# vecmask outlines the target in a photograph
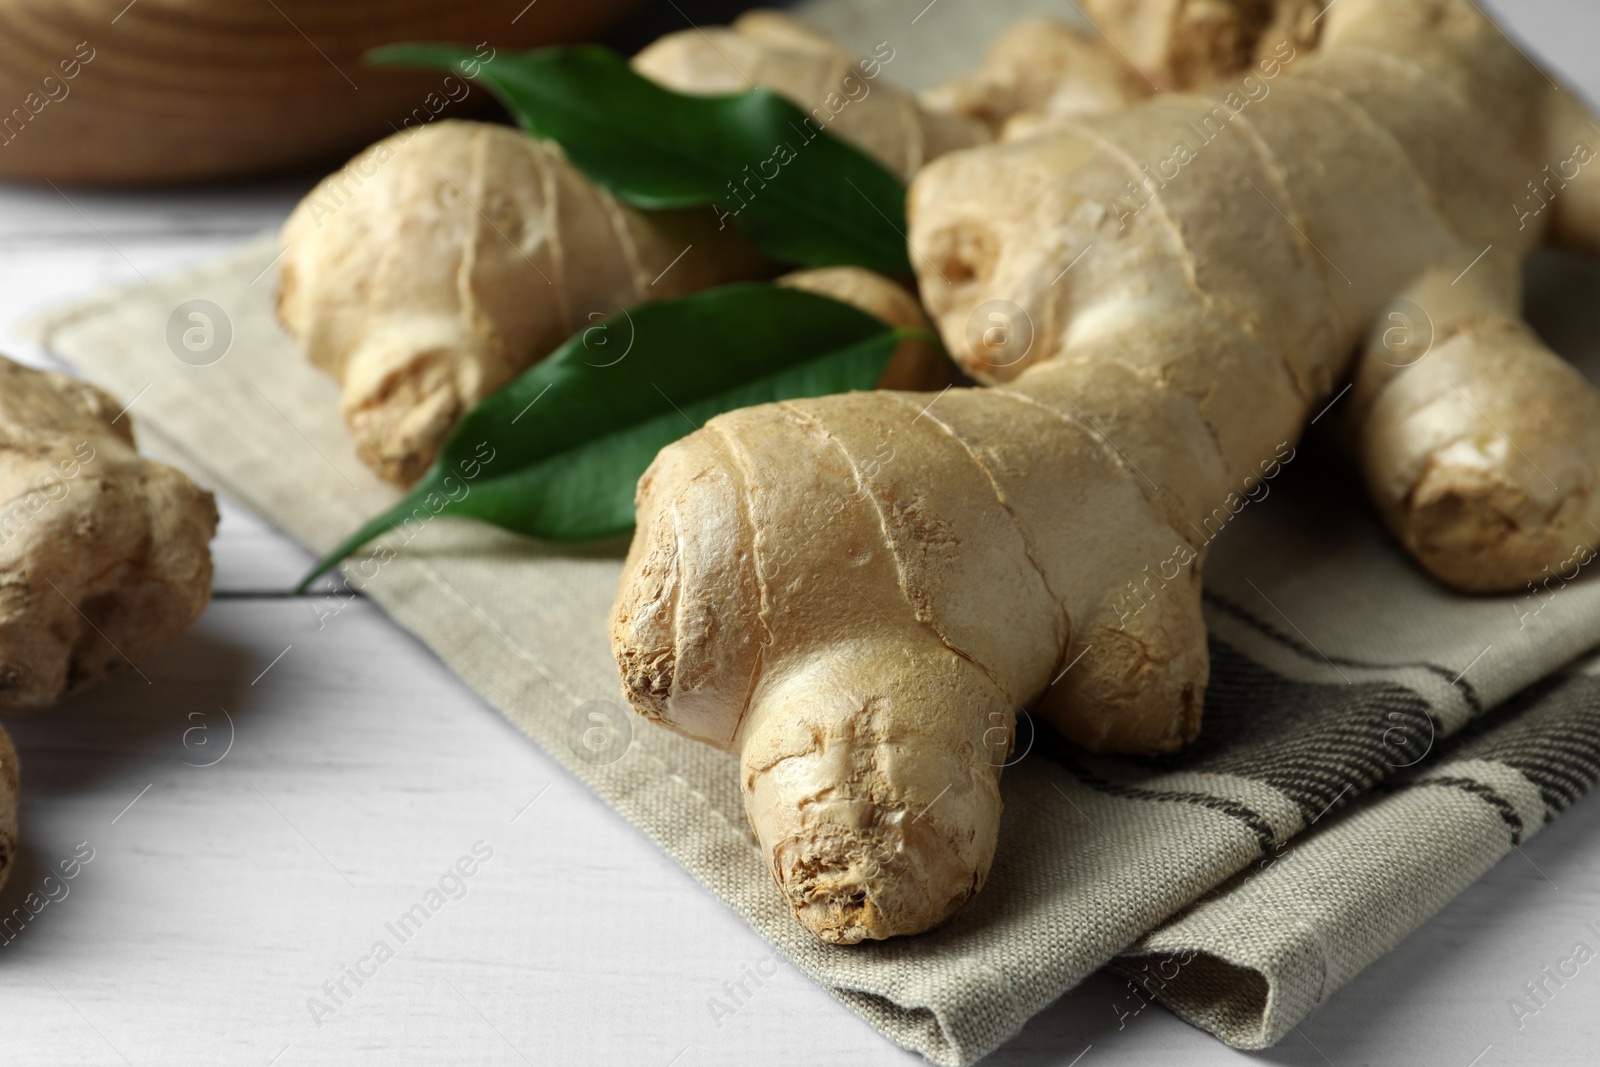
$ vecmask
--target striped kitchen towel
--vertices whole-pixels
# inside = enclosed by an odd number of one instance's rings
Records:
[[[1541,682],[1480,723],[1403,781],[1381,788],[1372,800],[1275,849],[1143,939],[1114,965],[1138,997],[1156,1000],[1239,1048],[1260,1049],[1276,1043],[1329,996],[1548,823],[1600,780],[1600,659],[1579,670]],[[1553,988],[1509,998],[1508,1011],[1518,1024],[1538,1012]]]
[[[1217,538],[1207,570],[1213,673],[1201,739],[1177,756],[1143,760],[1097,757],[1067,748],[1023,719],[1005,777],[1002,837],[988,885],[954,920],[926,936],[848,947],[819,944],[787,914],[744,819],[732,757],[636,721],[621,706],[604,623],[620,569],[620,546],[563,550],[453,519],[432,523],[385,563],[358,560],[349,582],[431,646],[464,679],[830,991],[894,1040],[942,1064],[968,1064],[1001,1045],[1033,1015],[1120,954],[1139,975],[1152,957],[1192,956],[1174,977],[1149,992],[1236,1045],[1267,1044],[1591,783],[1593,750],[1549,739],[1588,736],[1600,696],[1588,678],[1537,685],[1600,642],[1600,586],[1553,560],[1554,579],[1520,597],[1461,597],[1416,571],[1379,528],[1333,447],[1303,445]],[[320,552],[395,497],[357,461],[337,410],[337,391],[278,331],[263,274],[278,250],[268,237],[223,260],[147,285],[108,293],[52,314],[35,327],[45,347],[124,399],[139,394],[141,439]],[[176,357],[164,338],[174,309],[195,298],[213,302],[232,322],[232,349],[206,367]],[[609,748],[591,747],[596,714],[613,725]],[[343,588],[308,610],[335,610],[350,593]]]

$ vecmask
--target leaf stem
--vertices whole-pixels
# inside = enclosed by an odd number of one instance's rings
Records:
[[[312,583],[341,563],[358,549],[394,527],[394,516],[411,509],[433,489],[431,470],[400,502],[366,523],[321,559],[317,564],[296,586],[293,591],[295,595],[304,595]]]

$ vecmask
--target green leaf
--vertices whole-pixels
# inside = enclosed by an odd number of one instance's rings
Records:
[[[762,88],[720,97],[691,96],[666,89],[636,73],[624,59],[602,46],[588,45],[502,53],[486,63],[466,48],[436,44],[397,44],[366,54],[368,64],[473,69],[533,135],[557,142],[576,168],[626,201],[647,210],[704,206],[737,223],[760,249],[779,259],[808,266],[859,265],[888,274],[911,274],[906,248],[905,186],[880,163],[830,134],[796,105]]]
[[[660,449],[696,429],[716,414],[763,402],[875,388],[901,339],[920,332],[899,330],[851,306],[820,295],[766,283],[742,283],[637,308],[579,332],[548,358],[481,402],[451,433],[433,466],[398,505],[369,522],[323,559],[299,586],[299,592],[365,543],[396,528],[423,525],[436,513],[468,517],[549,541],[580,541],[623,533],[633,525],[636,483]]]

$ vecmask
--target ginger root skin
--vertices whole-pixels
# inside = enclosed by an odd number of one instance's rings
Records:
[[[994,853],[1000,809],[998,783],[1019,708],[1033,707],[1071,740],[1094,751],[1166,752],[1196,736],[1209,669],[1200,595],[1205,550],[1265,468],[1288,460],[1304,423],[1324,405],[1380,308],[1417,282],[1496,241],[1518,254],[1533,246],[1504,207],[1537,151],[1549,84],[1468,0],[1344,0],[1328,14],[1327,45],[1290,68],[1238,120],[1215,120],[1229,90],[1158,96],[1120,112],[1065,122],[1048,134],[949,154],[920,171],[908,210],[923,299],[956,359],[989,387],[934,395],[880,392],[774,404],[726,414],[661,453],[639,484],[639,524],[613,615],[613,645],[628,700],[646,716],[739,754],[745,804],[774,876],[798,919],[823,939],[843,943],[921,932],[945,920],[983,885]],[[1166,158],[1210,119],[1219,127],[1173,177],[1136,202],[1125,200],[1144,163]],[[986,326],[998,302],[1012,326],[1029,325],[1029,344],[995,352]]]
[[[90,385],[57,373],[40,371],[0,358],[0,667],[0,710],[41,709],[110,675],[134,668],[193,624],[209,601],[212,570],[209,547],[218,519],[214,498],[178,471],[137,454],[130,419],[112,398]]]

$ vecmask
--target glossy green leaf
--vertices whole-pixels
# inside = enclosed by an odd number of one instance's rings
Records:
[[[633,525],[636,482],[662,447],[692,432],[715,414],[765,402],[874,388],[905,332],[848,305],[816,294],[765,283],[743,283],[637,308],[579,332],[547,359],[480,403],[452,432],[434,465],[398,505],[365,525],[319,563],[300,589],[368,542],[394,529],[414,528],[438,513],[468,517],[549,541],[579,541],[623,533]]]
[[[741,227],[758,246],[775,258],[808,266],[859,265],[889,274],[908,274],[904,184],[880,163],[835,137],[794,104],[762,88],[717,98],[673,93],[636,73],[622,57],[599,45],[571,46],[501,54],[486,63],[466,48],[434,44],[407,44],[380,48],[366,54],[369,64],[439,67],[471,71],[501,99],[530,133],[557,142],[575,167],[625,201],[646,209],[702,207]]]

